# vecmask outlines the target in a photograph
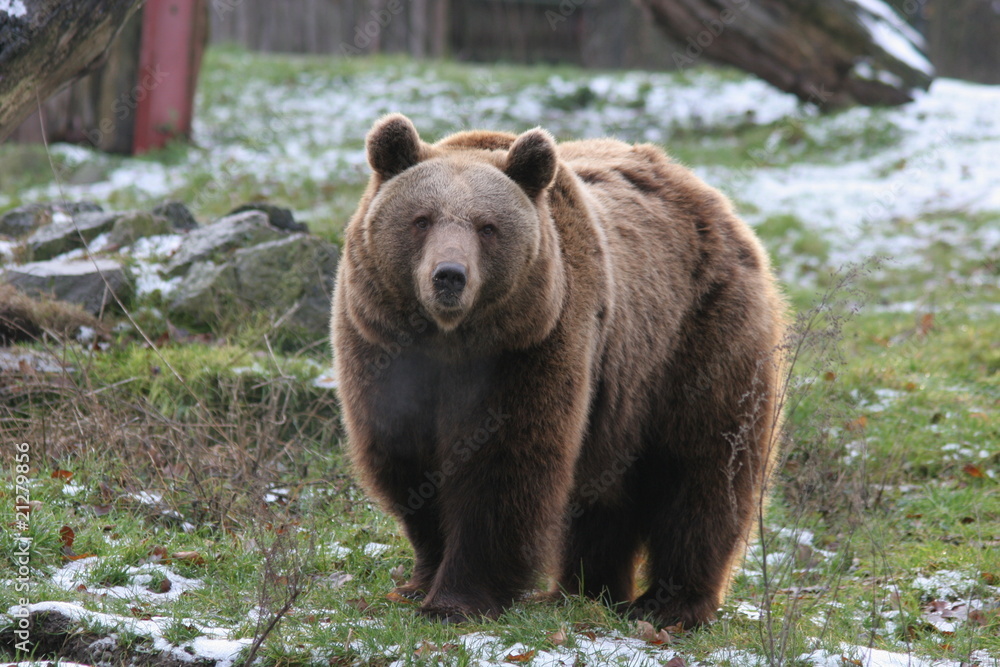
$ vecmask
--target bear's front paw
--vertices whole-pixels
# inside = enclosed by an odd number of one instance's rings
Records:
[[[407,582],[407,583],[397,587],[392,590],[392,594],[414,601],[420,601],[426,596],[426,592],[423,587],[419,584],[411,582]]]
[[[686,600],[677,598],[665,600],[659,597],[646,594],[638,598],[628,606],[627,616],[639,620],[647,620],[660,627],[679,625],[685,629],[693,629],[711,622],[715,620],[718,605],[715,600],[706,598],[693,600]]]
[[[502,607],[491,599],[472,596],[464,596],[437,592],[429,595],[425,598],[420,611],[425,615],[439,620],[445,623],[462,623],[472,619],[496,619],[503,611]]]

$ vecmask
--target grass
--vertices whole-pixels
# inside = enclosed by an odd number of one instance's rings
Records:
[[[591,650],[596,639],[620,646],[637,628],[591,600],[529,599],[494,622],[455,627],[425,621],[411,604],[386,599],[396,573],[412,568],[412,551],[396,525],[357,489],[345,460],[333,393],[309,382],[330,355],[324,346],[301,351],[263,339],[261,328],[245,322],[205,339],[172,335],[157,314],[155,294],[133,305],[133,316],[157,344],[154,350],[129,327],[101,330],[104,350],[65,337],[77,313],[55,313],[21,348],[52,351],[74,369],[53,375],[6,369],[0,403],[0,438],[30,444],[30,519],[28,523],[31,601],[65,601],[127,619],[162,618],[162,638],[185,647],[208,626],[227,629],[232,640],[265,637],[256,658],[263,665],[478,664],[479,658],[527,657],[530,651]],[[997,226],[998,215],[946,210],[918,218],[881,221],[903,237],[935,236],[913,256],[871,267],[848,286],[837,287],[835,239],[792,213],[763,216],[756,228],[783,276],[796,311],[808,311],[823,291],[833,289],[836,314],[822,313],[813,331],[815,344],[796,368],[796,407],[789,415],[792,443],[781,469],[761,541],[735,581],[718,623],[695,632],[675,633],[669,646],[641,646],[662,665],[674,650],[688,662],[711,664],[804,664],[798,657],[820,649],[854,660],[846,646],[869,646],[936,659],[994,664],[1000,655],[1000,448],[1000,347],[996,338],[1000,284],[997,256],[980,232]],[[448,63],[414,64],[397,58],[337,59],[261,56],[226,49],[209,51],[200,102],[207,118],[246,101],[243,83],[284,96],[386,74],[385,86],[402,85],[415,74],[444,82],[456,108],[485,89],[510,96],[558,77],[572,84],[546,98],[552,108],[574,113],[611,107],[582,72],[566,68],[492,67],[484,83],[482,68]],[[210,161],[217,145],[269,151],[304,115],[276,118],[278,134],[258,131],[270,111],[264,98],[241,122],[213,123],[206,146],[173,145],[142,158],[143,166],[182,174],[168,194],[191,203],[204,220],[261,196],[309,214],[313,230],[336,241],[364,183],[360,170],[305,177],[249,172],[236,163],[224,178]],[[883,113],[735,126],[724,134],[713,127],[674,129],[668,147],[681,161],[701,167],[740,168],[755,151],[776,166],[839,160],[895,145],[900,138]],[[51,170],[32,147],[0,146],[0,166],[15,158],[22,167],[0,172],[5,207],[42,197],[31,188],[50,188]],[[929,606],[942,597],[914,583],[957,571],[961,585],[950,605],[981,599],[987,607],[948,632],[929,623]],[[140,600],[101,595],[99,588],[130,584],[132,569],[155,564],[201,585],[171,597],[157,569]],[[0,531],[0,580],[17,580],[21,545],[15,530]],[[97,557],[78,587],[56,587],[50,576],[79,557]],[[150,638],[133,630],[100,626],[137,653],[153,651]],[[127,187],[110,193],[106,204],[117,207],[147,206],[148,196]],[[22,595],[12,586],[0,587],[0,610],[16,605]],[[81,164],[57,155],[57,171],[71,181]],[[99,171],[136,163],[121,157],[98,157]],[[428,119],[428,137],[446,131],[442,118]],[[641,88],[626,106],[638,113],[648,91]],[[344,152],[360,150],[360,135],[343,139]],[[320,161],[326,149],[311,144],[304,155]],[[0,498],[15,505],[14,486],[3,486]],[[812,531],[812,540],[798,540],[787,529]],[[59,533],[64,526],[75,532],[71,548]],[[0,616],[0,647],[8,648]]]

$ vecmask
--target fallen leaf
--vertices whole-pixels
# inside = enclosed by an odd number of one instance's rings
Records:
[[[686,663],[681,656],[675,656],[665,663],[664,667],[686,667]]]
[[[133,605],[129,610],[132,615],[136,618],[140,620],[151,620],[152,618],[151,614],[140,608]]]
[[[148,589],[156,593],[166,593],[170,591],[172,587],[172,582],[167,578],[163,578],[156,586]]]
[[[64,481],[69,481],[73,477],[73,473],[69,471],[58,469],[52,471],[51,478],[56,479],[60,479]]]
[[[430,643],[425,640],[420,644],[422,645],[415,650],[415,655],[419,657],[424,657],[429,655],[435,653],[439,652],[440,648],[435,645]]]
[[[867,424],[867,417],[863,415],[859,417],[846,423],[845,426],[846,429],[851,432],[857,432],[862,431],[866,428]]]
[[[556,646],[560,646],[564,644],[567,639],[567,635],[564,628],[560,627],[558,630],[551,634],[547,638],[552,644]]]
[[[831,371],[827,371],[824,375],[824,379],[828,382],[831,382],[835,380],[837,376],[835,372]]]
[[[669,644],[671,640],[670,634],[665,630],[657,631],[653,625],[648,621],[637,621],[636,629],[633,636],[654,645],[658,645]]]
[[[368,610],[371,605],[363,598],[351,599],[346,600],[346,603],[362,613]]]
[[[977,466],[973,464],[965,464],[962,469],[965,473],[974,478],[985,478],[986,476],[982,469]]]
[[[909,392],[912,392],[918,389],[918,385],[915,383],[911,381],[912,382],[908,382],[904,385],[904,389]]]
[[[386,594],[386,599],[391,602],[396,603],[410,604],[414,604],[416,601],[405,596],[395,591],[391,591]]]
[[[102,505],[92,505],[91,509],[96,517],[104,516],[108,514],[112,511],[112,506],[109,504],[104,504]]]
[[[508,654],[504,660],[508,662],[519,663],[525,663],[531,661],[536,654],[536,650],[531,650],[518,654]]]
[[[971,412],[968,417],[981,421],[986,421],[988,418],[986,414],[981,412]]]
[[[933,329],[934,323],[934,315],[931,313],[926,313],[920,318],[917,331],[920,336],[925,336]]]
[[[863,667],[863,661],[856,659],[852,659],[842,656],[841,658],[842,662],[848,664],[852,665],[856,665],[860,667]]]
[[[87,592],[88,590],[85,584],[79,584],[76,588],[75,590],[78,592]]]
[[[195,565],[201,565],[205,564],[205,559],[200,553],[193,551],[183,551],[179,552],[176,552],[169,557],[177,561],[189,563]]]
[[[964,525],[967,525],[975,522],[976,521],[975,517],[967,516],[960,519],[960,523]]]
[[[989,572],[983,572],[980,576],[984,583],[989,585],[993,585],[997,583],[998,579],[997,575]]]
[[[71,527],[63,525],[59,530],[60,540],[64,548],[72,548],[75,538],[75,531]]]
[[[395,585],[400,585],[406,582],[406,572],[404,567],[401,563],[400,565],[390,570],[390,576]]]
[[[148,561],[153,563],[162,562],[169,562],[169,558],[167,549],[160,545],[154,545],[150,551],[150,555]]]

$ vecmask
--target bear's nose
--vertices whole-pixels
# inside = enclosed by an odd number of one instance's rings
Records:
[[[435,267],[433,274],[433,280],[436,291],[441,292],[460,293],[465,287],[467,280],[466,268],[461,264],[453,262],[442,262]]]

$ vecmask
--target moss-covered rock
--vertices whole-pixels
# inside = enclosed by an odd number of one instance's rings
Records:
[[[80,248],[99,235],[112,229],[116,220],[123,214],[116,212],[103,212],[89,211],[75,214],[67,221],[55,221],[39,228],[27,239],[27,245],[31,259],[36,261],[49,259],[76,248]]]
[[[109,241],[112,245],[121,246],[131,245],[140,238],[171,233],[175,231],[173,225],[167,218],[151,213],[139,211],[134,211],[123,215],[115,220],[109,235]]]
[[[272,322],[281,322],[281,329],[315,337],[324,336],[329,326],[331,293],[338,262],[338,250],[336,246],[321,239],[304,234],[297,234],[235,251],[229,261],[219,264],[208,261],[194,262],[174,293],[170,309],[171,315],[192,324],[213,328],[222,323],[230,323],[249,316],[264,315]]]

